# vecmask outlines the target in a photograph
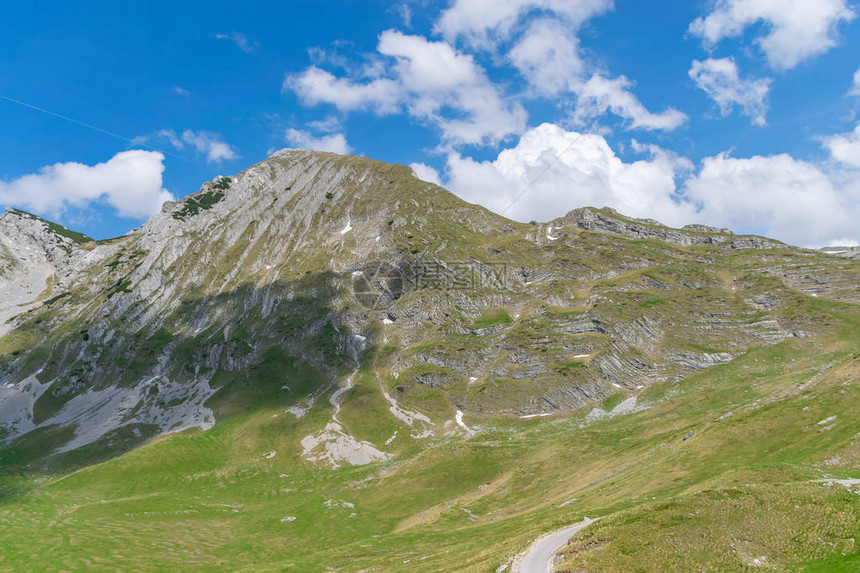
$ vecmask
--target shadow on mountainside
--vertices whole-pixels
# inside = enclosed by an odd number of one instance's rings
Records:
[[[132,332],[122,319],[108,325],[99,317],[87,323],[69,323],[45,328],[46,313],[56,311],[48,305],[36,310],[19,331],[44,342],[15,351],[2,365],[4,379],[20,381],[36,373],[38,381],[48,385],[32,405],[33,419],[38,426],[0,447],[0,478],[39,473],[63,473],[115,457],[172,428],[162,428],[139,416],[146,409],[170,412],[185,407],[181,392],[160,396],[158,380],[167,379],[176,387],[194,391],[203,379],[210,394],[199,401],[214,414],[212,422],[271,406],[287,406],[324,388],[330,382],[359,366],[362,348],[351,334],[343,299],[346,290],[341,276],[326,272],[289,283],[274,282],[258,288],[247,284],[225,293],[185,300],[158,325]],[[69,451],[56,452],[71,442],[87,419],[87,412],[72,420],[64,420],[64,407],[89,393],[98,397],[92,405],[95,412],[102,391],[134,392],[143,387],[137,404],[121,404],[111,413],[121,420],[93,441]]]

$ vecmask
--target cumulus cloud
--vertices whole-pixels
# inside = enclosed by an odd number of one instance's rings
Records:
[[[494,51],[512,43],[506,57],[528,82],[533,95],[553,97],[569,92],[577,97],[573,120],[581,122],[610,112],[626,120],[628,129],[673,130],[687,121],[686,115],[671,107],[660,113],[650,112],[631,91],[632,83],[624,76],[614,78],[588,64],[581,56],[577,32],[587,20],[612,9],[613,4],[610,0],[458,0],[443,12],[436,25],[435,30],[451,42],[462,40],[467,46]]]
[[[648,159],[626,163],[617,156],[602,136],[563,130],[554,124],[544,124],[526,132],[514,148],[503,150],[493,161],[479,161],[456,154],[449,154],[446,171],[448,187],[467,201],[481,204],[520,221],[553,219],[575,208],[590,205],[614,207],[627,214],[640,217],[657,217],[671,224],[680,224],[694,220],[695,211],[691,205],[682,203],[676,195],[675,174],[688,169],[688,164],[665,152],[655,153]],[[514,201],[528,187],[521,199]]]
[[[285,79],[284,89],[295,91],[305,104],[330,103],[342,111],[365,109],[381,114],[404,111],[412,117],[440,128],[445,144],[492,144],[524,129],[527,115],[519,103],[507,103],[472,56],[459,52],[444,42],[433,42],[419,36],[406,35],[392,29],[380,34],[377,52],[391,61],[389,76],[364,80],[338,77],[315,66]]]
[[[772,156],[755,156],[748,158],[734,158],[722,154],[704,160],[698,174],[685,183],[685,196],[700,206],[699,219],[735,229],[751,231],[780,239],[793,244],[821,246],[845,237],[858,238],[857,220],[860,215],[857,185],[842,181],[838,173],[828,174],[818,167],[784,154]]]
[[[151,135],[139,136],[133,139],[132,143],[140,145],[153,141],[160,141],[165,142],[177,149],[182,150],[188,144],[200,154],[205,156],[208,163],[219,163],[225,160],[231,160],[238,157],[235,149],[230,145],[222,140],[220,135],[216,133],[201,131],[186,130],[180,133],[173,130],[162,130]]]
[[[450,7],[443,11],[433,29],[451,43],[461,39],[474,46],[486,48],[491,47],[496,38],[508,40],[522,20],[528,13],[536,11],[551,13],[556,17],[562,19],[568,27],[576,28],[589,19],[611,9],[613,5],[612,0],[455,0]]]
[[[732,58],[726,58],[716,59],[710,58],[704,61],[694,60],[688,75],[719,107],[721,113],[724,117],[731,113],[735,105],[740,106],[746,116],[750,117],[753,124],[761,126],[766,125],[767,100],[771,83],[771,79],[743,79],[739,76],[737,64]]]
[[[856,222],[860,216],[860,184],[857,177],[840,170],[830,170],[784,155],[733,158],[726,154],[705,158],[698,168],[686,160],[656,146],[631,142],[632,151],[648,154],[645,158],[634,161],[623,161],[601,136],[567,131],[555,125],[545,124],[526,132],[515,147],[504,150],[493,160],[479,161],[454,153],[448,156],[445,177],[447,187],[468,201],[477,203],[521,221],[554,219],[575,208],[586,206],[610,206],[629,216],[654,218],[673,226],[702,223],[770,236],[795,244],[817,246],[860,239]]]
[[[441,185],[441,177],[436,169],[423,163],[412,163],[408,166],[411,167],[416,177],[420,179],[437,185]]]
[[[820,55],[836,45],[837,41],[836,29],[840,23],[851,21],[856,15],[843,0],[717,0],[712,11],[704,17],[697,18],[689,27],[691,33],[701,38],[707,48],[711,49],[723,39],[742,35],[747,28],[760,22],[767,25],[767,32],[755,41],[764,53],[771,66],[779,70],[787,70],[810,58]]]
[[[337,77],[331,73],[316,66],[312,66],[300,74],[287,76],[283,86],[284,90],[294,91],[306,105],[317,105],[321,103],[333,104],[339,110],[345,112],[360,110],[371,110],[383,115],[398,111],[401,96],[401,87],[396,81],[385,78],[379,78],[365,83],[355,82],[349,79]]]
[[[578,120],[597,117],[608,111],[629,121],[629,127],[650,130],[664,130],[671,131],[683,125],[687,120],[687,115],[671,107],[660,113],[651,113],[629,90],[631,83],[624,75],[613,79],[596,74],[575,90],[578,96],[578,105],[573,117]]]
[[[630,129],[673,130],[686,122],[688,116],[670,107],[659,113],[648,110],[632,92],[633,83],[624,76],[613,78],[582,57],[577,33],[588,19],[612,9],[612,0],[455,0],[439,17],[433,30],[444,39],[438,42],[388,29],[380,35],[376,53],[368,57],[364,67],[351,66],[344,75],[336,75],[317,64],[285,78],[282,89],[295,92],[305,105],[332,104],[341,112],[370,111],[380,115],[402,113],[442,131],[442,150],[464,145],[494,145],[525,130],[528,116],[521,101],[537,97],[561,98],[568,93],[576,104],[572,120],[583,123],[609,112],[623,118]],[[526,92],[509,96],[504,85],[495,83],[469,51],[490,50],[494,69],[511,66],[518,71],[530,86]]]
[[[255,43],[250,42],[248,38],[244,34],[234,31],[228,34],[216,34],[215,37],[219,39],[231,41],[233,43],[242,51],[246,53],[253,52],[257,47]]]
[[[83,208],[95,203],[105,203],[116,209],[120,216],[132,218],[144,218],[158,213],[163,202],[175,200],[173,195],[162,187],[163,162],[164,156],[158,152],[139,150],[119,152],[108,161],[91,166],[75,162],[59,163],[44,167],[36,173],[23,176],[7,182],[0,181],[0,203],[12,205],[43,215],[56,218],[70,207]]]
[[[298,148],[319,151],[329,152],[343,155],[349,153],[351,149],[344,134],[340,133],[332,133],[318,136],[314,136],[311,132],[303,130],[288,129],[285,134],[286,141],[291,145]]]
[[[860,168],[860,124],[858,124],[852,132],[822,138],[822,143],[829,151],[833,159],[846,165],[856,168]]]
[[[532,21],[516,45],[512,48],[508,55],[512,63],[526,79],[538,95],[555,96],[561,92],[573,90],[578,79],[584,72],[584,64],[580,57],[578,41],[560,21],[547,18],[542,18]]]

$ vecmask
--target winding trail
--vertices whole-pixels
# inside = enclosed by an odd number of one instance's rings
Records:
[[[567,544],[571,537],[581,530],[595,521],[594,519],[585,518],[582,522],[546,535],[538,539],[531,545],[522,558],[517,561],[512,568],[514,573],[550,573],[554,571],[553,559],[557,551]]]

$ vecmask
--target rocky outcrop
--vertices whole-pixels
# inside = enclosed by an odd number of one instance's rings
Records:
[[[672,230],[652,220],[633,220],[606,209],[581,209],[547,225],[520,225],[463,202],[439,187],[416,179],[409,168],[323,153],[284,150],[238,174],[205,183],[198,193],[169,204],[143,226],[113,241],[95,242],[15,210],[0,217],[0,313],[6,312],[8,336],[0,338],[0,440],[10,440],[36,428],[57,425],[77,428],[63,449],[73,449],[127,427],[151,428],[138,437],[195,426],[206,427],[259,400],[244,395],[252,389],[276,405],[300,411],[368,361],[403,409],[421,413],[427,396],[469,414],[535,414],[581,407],[616,392],[629,392],[728,360],[747,349],[795,336],[809,336],[826,326],[803,320],[795,308],[805,294],[851,301],[860,282],[854,261],[698,225]],[[319,443],[344,441],[332,428]],[[713,247],[733,251],[729,265]]]
[[[633,219],[622,216],[613,209],[605,207],[603,209],[583,208],[572,211],[563,219],[566,223],[585,230],[613,233],[633,238],[654,239],[685,247],[697,245],[718,245],[732,249],[765,249],[783,246],[781,242],[756,236],[737,236],[727,229],[720,229],[703,225],[688,225],[681,229],[671,229],[652,219]]]

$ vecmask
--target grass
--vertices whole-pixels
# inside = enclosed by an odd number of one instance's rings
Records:
[[[248,403],[212,430],[163,437],[120,457],[55,480],[23,485],[12,477],[2,478],[22,492],[0,504],[0,568],[29,562],[36,547],[49,547],[37,556],[46,569],[67,567],[189,570],[208,566],[235,569],[322,571],[329,567],[394,571],[488,571],[500,565],[540,533],[580,519],[583,515],[607,517],[582,532],[566,550],[570,570],[733,569],[762,555],[783,570],[809,563],[824,571],[856,563],[856,550],[847,540],[858,535],[857,495],[813,481],[828,473],[850,476],[853,468],[823,467],[821,461],[850,449],[859,411],[856,381],[860,368],[850,349],[834,341],[815,352],[816,342],[796,340],[756,351],[682,381],[648,389],[640,398],[647,410],[582,426],[584,413],[554,419],[466,418],[481,429],[476,436],[417,441],[408,438],[391,443],[397,455],[391,462],[334,470],[318,470],[301,459],[300,439],[325,423],[330,410],[323,399],[300,421],[282,411],[288,396],[260,400],[250,414]],[[409,428],[391,416],[376,389],[373,371],[363,370],[355,378],[355,388],[345,395],[340,420],[358,436],[378,443],[395,430],[408,436]],[[290,368],[273,354],[260,380]],[[822,432],[816,422],[836,414],[836,428]],[[826,364],[832,366],[810,386],[803,385]],[[694,437],[681,440],[692,429]]]
[[[183,221],[187,218],[195,216],[201,211],[209,210],[216,204],[223,200],[225,191],[230,188],[231,179],[227,177],[219,179],[211,188],[215,190],[208,190],[185,198],[182,209],[172,214],[173,218],[178,220]]]
[[[513,319],[507,311],[502,309],[486,311],[477,319],[473,322],[473,327],[477,329],[485,328],[498,325],[509,324],[513,323]]]
[[[314,203],[310,182],[270,207],[228,242],[222,235],[191,234],[185,255],[160,268],[182,294],[158,331],[129,332],[140,307],[100,325],[97,303],[60,322],[81,295],[33,311],[28,328],[0,338],[2,367],[32,371],[41,362],[27,352],[48,335],[41,381],[79,368],[78,361],[108,365],[84,378],[96,387],[139,382],[170,352],[166,375],[176,382],[210,374],[217,425],[154,438],[151,427],[127,426],[78,451],[44,457],[72,437],[73,429],[42,428],[0,448],[0,570],[43,570],[494,571],[541,534],[589,516],[604,518],[566,549],[568,569],[739,569],[762,554],[780,569],[851,570],[858,553],[845,542],[857,536],[856,498],[815,481],[827,475],[856,478],[860,318],[856,305],[808,297],[789,287],[772,270],[776,264],[805,264],[794,251],[736,252],[715,247],[685,248],[650,239],[633,241],[567,227],[548,245],[537,228],[500,219],[416,180],[404,169],[350,157],[337,160],[372,173],[366,184],[347,174],[334,197]],[[352,302],[342,280],[360,260],[359,233],[338,234],[348,212],[357,227],[379,225],[379,257],[401,257],[434,270],[433,261],[502,261],[512,271],[503,287],[480,283],[470,290],[418,289],[403,294],[392,326]],[[302,440],[332,422],[329,395],[356,368],[352,389],[343,395],[338,421],[351,435],[393,455],[387,462],[328,470],[304,460]],[[639,412],[593,420],[587,415],[596,404],[608,411],[629,395],[613,389],[604,371],[615,358],[626,372],[651,374],[667,381],[637,390]],[[666,360],[677,349],[695,355],[727,350],[736,360],[695,374]],[[394,416],[380,385],[403,406],[432,417],[436,436],[416,439],[417,429]],[[583,409],[523,420],[521,414],[556,411],[542,399],[579,398]],[[131,255],[105,268],[117,292],[126,292]],[[357,366],[347,351],[350,332],[366,334],[370,345]],[[284,409],[322,391],[301,419]],[[115,332],[122,345],[98,345],[98,325]],[[285,231],[288,215],[313,207],[301,224]],[[778,301],[765,311],[747,301],[767,294]],[[459,408],[475,435],[464,434],[452,419]],[[790,518],[801,510],[811,535],[802,535]],[[46,335],[36,326],[41,319],[61,325]],[[739,535],[749,555],[732,557]],[[220,179],[209,191],[213,198],[230,184]],[[738,526],[750,515],[756,527]],[[260,270],[269,255],[274,267]]]
[[[72,240],[74,244],[81,244],[90,242],[94,240],[88,236],[78,232],[72,231],[63,226],[53,222],[49,221],[38,216],[19,209],[10,209],[14,212],[34,220],[44,223],[49,231],[55,234]]]

